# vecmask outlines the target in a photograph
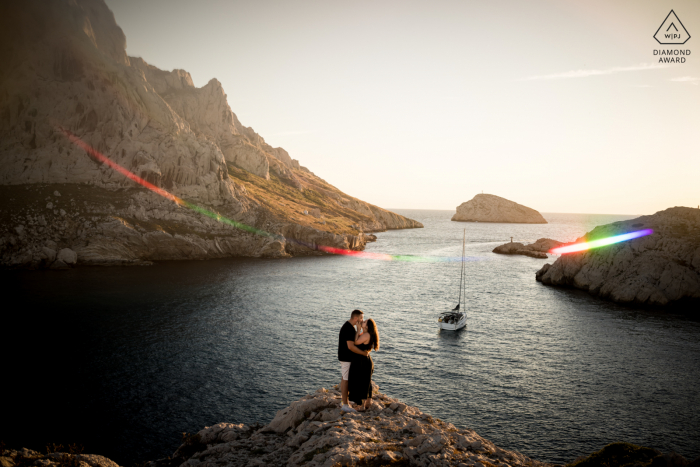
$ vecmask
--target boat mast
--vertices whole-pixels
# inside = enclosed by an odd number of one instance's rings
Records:
[[[463,284],[463,294],[465,298],[465,303],[466,301],[466,253],[465,249],[466,235],[466,229],[464,229],[463,238],[463,249],[462,266],[463,272],[462,276],[464,277]],[[464,311],[466,318],[466,308]]]
[[[466,227],[463,232],[463,241],[462,264],[461,282],[460,287],[461,287],[460,294],[460,304],[461,302],[462,290],[464,290],[464,294],[465,300],[466,302],[466,288],[465,290],[466,281],[464,277],[465,273],[465,253],[466,231]]]
[[[463,243],[462,260],[460,278],[459,294],[459,298],[457,307],[455,307],[453,311],[460,310],[462,293],[463,287],[464,273],[465,247],[466,229],[464,229],[463,238]]]

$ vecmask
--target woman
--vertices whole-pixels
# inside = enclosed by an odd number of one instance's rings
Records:
[[[357,409],[363,411],[367,409],[371,403],[372,393],[371,383],[374,366],[371,356],[364,357],[360,355],[354,355],[355,358],[350,366],[349,381],[349,400],[362,407]],[[355,337],[355,344],[359,349],[371,352],[379,349],[379,337],[376,324],[372,318],[361,322]]]

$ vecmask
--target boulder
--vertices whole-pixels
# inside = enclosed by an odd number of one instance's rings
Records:
[[[56,252],[54,249],[47,247],[42,247],[41,251],[42,251],[43,255],[45,255],[46,259],[49,263],[52,263],[56,258]]]
[[[71,268],[63,261],[59,259],[55,261],[51,264],[50,269],[59,270],[63,270]]]
[[[498,196],[489,194],[478,194],[471,200],[463,203],[457,207],[456,214],[452,217],[451,221],[470,222],[514,223],[523,223],[546,224],[547,222],[538,211]]]
[[[77,260],[77,253],[71,249],[67,248],[64,248],[59,251],[57,255],[57,259],[63,262],[68,265],[72,265],[76,264]]]
[[[338,401],[328,394],[327,396],[315,397],[303,400],[293,402],[290,406],[277,412],[276,416],[273,419],[265,428],[266,431],[272,431],[281,433],[291,428],[295,428],[313,412],[318,412],[324,409],[332,407],[334,408],[340,405]]]

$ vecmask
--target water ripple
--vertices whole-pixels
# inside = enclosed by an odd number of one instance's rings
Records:
[[[66,271],[4,272],[3,291],[23,297],[22,310],[3,313],[4,355],[10,356],[6,375],[11,375],[0,440],[41,449],[47,442],[83,443],[88,451],[104,454],[123,464],[166,456],[178,446],[181,432],[193,432],[217,422],[265,422],[292,400],[319,387],[336,385],[339,378],[336,350],[338,330],[352,309],[359,308],[379,323],[382,347],[375,357],[375,379],[382,390],[453,424],[471,428],[504,448],[516,449],[539,460],[564,463],[619,439],[695,457],[700,454],[700,404],[696,382],[700,379],[700,325],[685,318],[620,307],[576,291],[548,288],[534,281],[534,273],[546,260],[491,254],[492,248],[514,236],[514,241],[534,241],[541,236],[572,241],[596,225],[621,220],[625,216],[547,215],[548,225],[476,224],[452,223],[448,211],[403,211],[427,226],[423,229],[384,232],[367,250],[371,252],[433,256],[461,256],[462,228],[467,228],[467,254],[480,260],[467,263],[468,329],[440,333],[435,326],[436,314],[454,306],[459,278],[459,263],[407,263],[372,261],[341,257],[316,257],[285,260],[234,260],[162,263],[148,268],[89,268]],[[42,388],[40,399],[31,395]]]

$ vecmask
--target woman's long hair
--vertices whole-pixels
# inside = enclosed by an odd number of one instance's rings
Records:
[[[370,334],[373,349],[378,350],[380,346],[380,340],[376,324],[373,319],[369,319],[367,322],[368,333]]]

